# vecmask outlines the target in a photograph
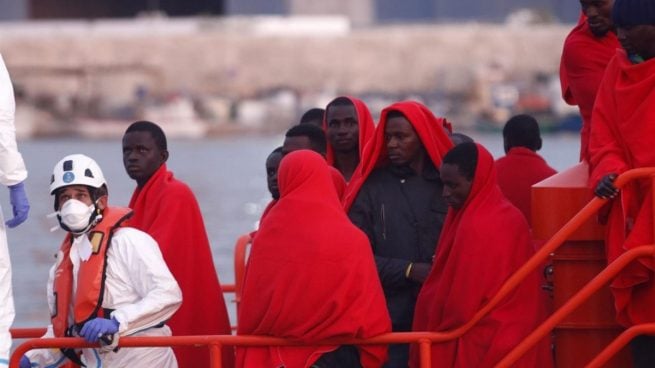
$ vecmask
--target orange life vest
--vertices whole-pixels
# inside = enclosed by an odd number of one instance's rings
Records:
[[[104,316],[101,307],[104,293],[107,251],[114,231],[121,226],[123,222],[133,214],[130,208],[108,207],[102,213],[102,220],[91,229],[87,235],[93,247],[91,255],[89,259],[80,263],[78,272],[76,293],[73,312],[75,325],[80,325],[89,320],[98,316]],[[56,337],[62,337],[67,335],[68,323],[72,295],[73,277],[73,265],[69,256],[73,238],[69,232],[60,247],[62,259],[56,269],[53,284],[53,291],[55,299],[53,312],[51,318],[54,333]]]

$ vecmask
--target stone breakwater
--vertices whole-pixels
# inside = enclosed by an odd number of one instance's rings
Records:
[[[233,106],[222,102],[261,98],[284,90],[295,102],[296,109],[320,105],[335,94],[410,96],[415,93],[471,94],[480,79],[499,70],[516,78],[542,73],[557,74],[563,41],[571,26],[558,24],[526,25],[464,24],[385,26],[358,29],[326,27],[321,33],[320,23],[313,31],[264,32],[254,31],[257,19],[236,24],[217,19],[162,20],[0,23],[0,48],[21,95],[30,102],[49,95],[54,105],[63,104],[66,109],[93,108],[101,115],[144,98],[143,93],[164,100],[173,92],[178,96],[213,96],[214,100],[204,104],[212,113],[238,120]]]

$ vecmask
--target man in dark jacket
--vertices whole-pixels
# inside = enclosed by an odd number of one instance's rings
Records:
[[[346,199],[346,208],[351,197],[355,198],[349,210],[349,215],[354,224],[366,233],[372,246],[394,331],[410,331],[417,296],[422,283],[429,273],[433,256],[448,207],[442,197],[442,185],[437,168],[443,155],[452,145],[438,121],[424,106],[412,102],[396,103],[384,110],[372,143],[372,147],[363,158],[362,175],[352,179]],[[408,345],[391,345],[389,352],[389,360],[385,367],[408,367]]]

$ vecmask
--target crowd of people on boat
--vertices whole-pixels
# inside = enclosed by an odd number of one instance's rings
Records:
[[[537,152],[543,146],[537,120],[529,115],[514,115],[503,128],[505,156],[495,160],[488,150],[417,101],[400,101],[383,109],[376,125],[366,104],[353,96],[338,96],[323,108],[310,109],[285,135],[284,141],[264,161],[271,200],[251,237],[251,249],[238,301],[237,334],[280,337],[298,342],[301,346],[222,346],[222,367],[419,367],[419,347],[413,344],[369,345],[338,345],[333,339],[365,339],[391,332],[421,331],[446,333],[466,324],[494,297],[506,280],[533,256],[537,246],[531,236],[531,186],[557,173]],[[198,202],[190,188],[174,176],[166,164],[169,154],[165,132],[153,121],[132,122],[122,137],[123,165],[136,186],[128,207],[116,207],[108,203],[109,188],[101,169],[92,158],[78,152],[60,159],[54,166],[49,187],[59,224],[66,232],[47,283],[51,323],[44,337],[82,337],[95,347],[32,350],[20,359],[20,367],[53,367],[68,364],[90,367],[209,367],[209,350],[195,347],[120,348],[121,336],[230,335],[231,327]],[[613,184],[618,175],[633,168],[655,166],[652,126],[655,121],[655,3],[651,0],[580,0],[583,15],[564,43],[561,68],[562,93],[565,101],[579,106],[583,121],[580,159],[589,165],[589,187],[608,202],[598,219],[607,223],[606,249],[609,263],[631,248],[654,243],[651,184],[638,182],[620,189]],[[493,367],[549,315],[541,270],[536,270],[460,337],[430,346],[433,367]],[[7,365],[11,343],[10,328],[14,315],[6,231],[26,220],[30,207],[23,183],[28,175],[15,141],[13,90],[3,61],[0,70],[0,183],[9,187],[13,218],[0,225],[0,366]],[[626,327],[655,321],[655,265],[651,258],[633,262],[611,283],[618,323]],[[543,339],[513,364],[519,367],[552,367],[553,357],[550,340]],[[655,337],[643,335],[630,342],[634,367],[649,367],[655,365]]]

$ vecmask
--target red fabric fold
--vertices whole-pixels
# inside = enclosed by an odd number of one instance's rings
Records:
[[[524,147],[514,147],[504,156],[495,161],[499,186],[507,199],[522,212],[531,226],[531,186],[555,174],[557,171],[550,167],[544,159],[534,151]]]
[[[360,157],[362,157],[363,150],[366,144],[374,134],[375,128],[374,121],[368,108],[362,100],[349,96],[342,96],[351,101],[355,109],[357,115],[359,127],[359,149]],[[327,149],[327,153],[326,158],[329,165],[334,165],[334,153],[330,144],[328,142]],[[327,135],[327,115],[326,113],[322,123],[323,129]]]
[[[182,290],[183,302],[180,308],[173,316],[168,323],[174,335],[198,335],[231,334],[229,320],[223,295],[216,272],[201,212],[195,197],[187,185],[173,177],[173,173],[167,170],[166,165],[162,165],[148,181],[143,188],[136,188],[128,206],[134,210],[134,214],[127,224],[150,234],[158,243],[165,261]],[[187,348],[174,348],[180,368],[205,367],[209,366],[209,354],[207,349]],[[224,347],[223,352],[223,367],[234,367],[234,352],[232,347]]]
[[[581,17],[581,22],[570,32],[565,41],[560,66],[560,77],[563,98],[569,105],[578,105],[583,121],[581,132],[581,159],[589,160],[588,148],[592,110],[598,89],[609,61],[620,47],[616,34],[610,31],[604,37],[597,37],[592,34],[585,17]]]
[[[420,103],[413,101],[405,101],[392,104],[383,110],[378,125],[373,136],[364,149],[361,154],[360,164],[350,180],[343,198],[344,207],[347,212],[354,201],[362,185],[373,170],[388,163],[386,143],[384,136],[387,116],[390,111],[400,111],[413,126],[434,165],[438,168],[441,164],[441,159],[453,145],[443,128],[445,119],[435,117],[427,107]]]
[[[620,174],[630,169],[655,166],[655,123],[655,58],[639,64],[631,64],[623,50],[618,50],[608,67],[600,87],[593,113],[590,146],[590,186],[595,187],[600,179],[610,173]],[[650,180],[644,179],[624,187],[619,196],[613,200],[608,222],[606,244],[608,262],[612,262],[627,250],[654,242],[653,231]],[[655,322],[655,286],[653,274],[655,266],[649,257],[634,262],[617,276],[610,286],[614,296],[618,322],[626,326],[642,323]]]
[[[343,176],[336,168],[332,167],[330,167],[331,180],[332,180],[335,189],[339,198],[342,198],[346,190],[347,184]]]
[[[478,144],[478,161],[470,193],[463,207],[457,210],[450,208],[440,238],[434,265],[419,294],[415,311],[413,331],[448,331],[463,325],[492,298],[506,279],[531,257],[533,253],[528,226],[524,217],[502,194],[497,184],[493,158],[487,150]],[[542,319],[545,308],[544,297],[539,287],[539,275],[535,272],[492,311],[460,338],[454,341],[432,345],[432,367],[491,367],[496,363],[534,329]],[[546,342],[526,354],[514,367],[550,367],[551,363]],[[411,367],[418,367],[418,350],[412,346]]]
[[[341,206],[330,177],[329,167],[321,156],[312,151],[300,150],[288,154],[281,162],[278,177],[281,197],[264,218],[254,239],[245,277],[242,298],[239,308],[238,334],[276,336],[311,343],[330,338],[366,338],[391,331],[391,327],[384,297],[367,237],[349,221]],[[259,347],[237,348],[237,366],[242,367],[308,367],[319,358],[322,353],[334,350],[338,346],[310,346],[306,347]],[[363,367],[380,367],[386,359],[386,346],[365,346],[358,349]]]
[[[563,54],[560,63],[560,81],[563,99],[570,105],[576,105],[575,99],[573,97],[570,90],[570,86],[568,78],[568,74],[563,63]],[[581,12],[577,24],[571,32],[571,33],[585,23],[587,18],[581,10]],[[565,40],[565,46],[566,44],[566,38]]]

